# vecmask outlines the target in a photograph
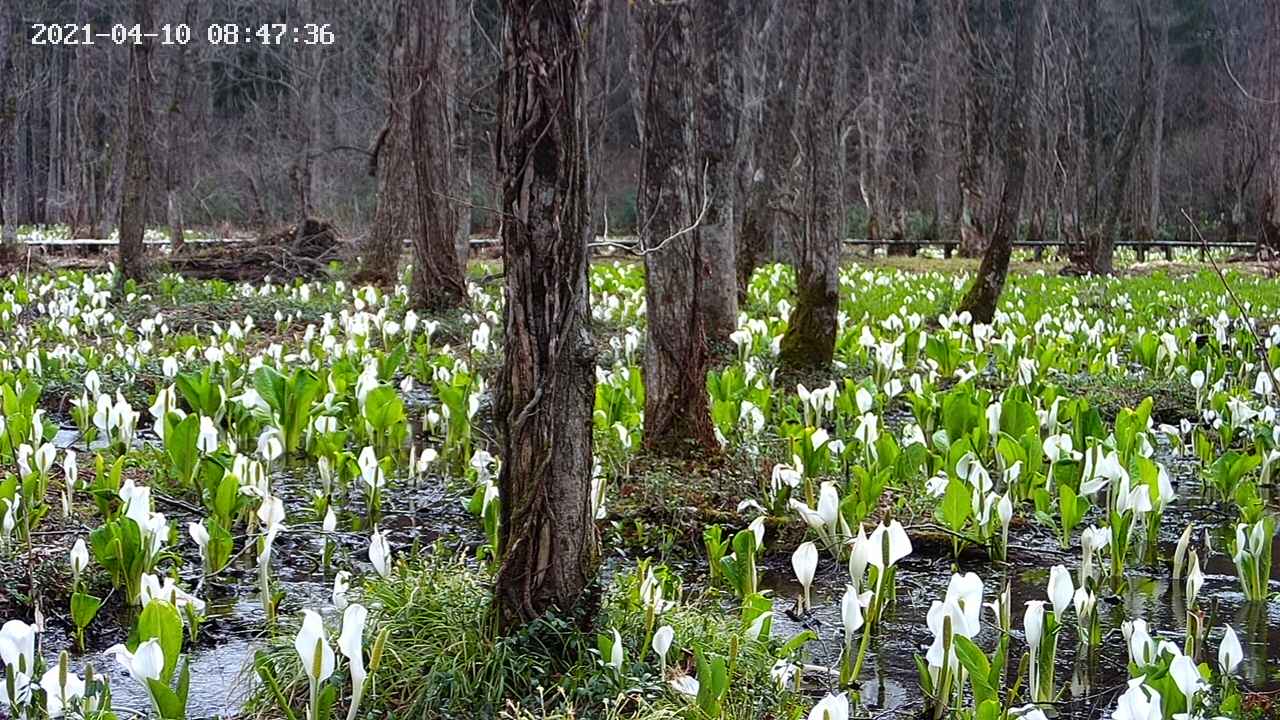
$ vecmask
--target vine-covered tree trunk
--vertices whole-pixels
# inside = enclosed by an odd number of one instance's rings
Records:
[[[151,0],[133,0],[134,15],[144,37],[130,47],[125,155],[125,165],[122,188],[119,221],[119,270],[123,279],[140,279],[145,275],[144,236],[147,219],[147,197],[150,185],[150,166],[148,149],[149,135],[152,122],[150,54],[152,40],[144,36],[153,32],[151,8]]]
[[[597,572],[599,553],[591,503],[595,352],[589,325],[588,242],[590,219],[582,36],[577,3],[572,0],[504,0],[502,77],[498,117],[497,170],[502,186],[502,234],[506,289],[504,363],[496,388],[494,412],[503,459],[500,476],[502,564],[495,580],[496,606],[502,628],[511,630],[554,608],[566,611],[575,606]]]
[[[646,269],[647,340],[644,357],[645,396],[644,431],[646,446],[664,452],[678,452],[692,445],[710,448],[716,446],[705,385],[708,357],[702,305],[706,281],[698,231],[693,229],[701,210],[696,204],[704,174],[694,165],[692,84],[687,74],[691,59],[692,9],[686,4],[642,3],[632,7],[635,99],[641,120],[641,174],[637,195],[637,216],[644,219],[639,233]]]
[[[702,160],[694,166],[702,175],[698,182],[706,212],[697,231],[705,270],[701,302],[706,335],[710,342],[727,343],[737,324],[738,300],[735,224],[734,152],[735,138],[734,110],[731,99],[738,60],[737,45],[730,20],[729,2],[700,2],[694,7],[696,35],[700,40],[697,53],[697,148]]]
[[[807,19],[807,51],[802,85],[804,114],[798,115],[796,133],[801,146],[797,165],[798,187],[796,211],[803,226],[797,235],[796,264],[797,297],[781,346],[780,360],[786,367],[829,366],[834,354],[838,305],[838,270],[841,240],[839,236],[837,181],[838,116],[841,111],[834,103],[835,84],[841,14],[839,0],[816,0]]]
[[[961,309],[970,311],[974,323],[991,323],[1007,276],[1013,241],[1016,233],[1028,162],[1028,122],[1033,92],[1033,77],[1037,63],[1038,34],[1042,23],[1040,0],[1025,0],[1019,5],[1014,57],[1014,83],[1011,89],[1009,127],[1004,159],[1006,175],[994,230],[986,249],[977,275],[961,304]]]
[[[451,198],[453,170],[453,136],[451,132],[449,95],[453,90],[446,79],[451,75],[443,70],[450,62],[448,27],[436,21],[430,9],[435,0],[410,0],[406,4],[414,8],[406,24],[412,36],[409,54],[414,73],[410,85],[402,89],[409,105],[408,146],[412,176],[416,184],[416,223],[411,234],[414,258],[410,296],[416,307],[431,310],[440,310],[462,306],[466,300],[466,283],[456,246],[458,215],[455,201]]]

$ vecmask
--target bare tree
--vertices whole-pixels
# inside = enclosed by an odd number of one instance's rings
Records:
[[[736,276],[737,268],[735,226],[735,109],[733,101],[736,74],[739,63],[736,37],[731,24],[729,2],[698,2],[693,10],[696,37],[700,38],[696,52],[697,84],[696,149],[701,156],[700,165],[705,176],[701,190],[706,211],[698,230],[698,240],[705,272],[700,301],[707,339],[712,342],[726,343],[737,325],[738,303]]]
[[[643,219],[639,234],[646,272],[647,342],[644,353],[646,446],[669,453],[688,448],[689,443],[709,449],[716,446],[705,385],[708,358],[702,302],[707,284],[697,226],[707,215],[696,206],[700,185],[708,182],[708,169],[694,167],[693,87],[687,72],[691,62],[693,13],[689,5],[645,1],[631,6],[632,63],[642,154],[636,214]],[[709,212],[713,196],[706,195],[703,207]]]
[[[16,28],[18,21],[16,4],[9,3],[0,12],[0,73],[9,80],[0,84],[0,218],[4,225],[0,240],[0,258],[17,242],[17,155],[19,126],[18,119],[18,81],[16,57],[22,46]]]
[[[385,56],[386,116],[384,124],[376,138],[369,156],[369,173],[376,178],[377,196],[374,217],[359,248],[360,264],[354,277],[359,282],[389,286],[395,282],[404,239],[413,235],[416,224],[412,219],[416,211],[414,196],[416,186],[406,145],[410,122],[411,94],[418,91],[411,52],[416,43],[411,42],[411,34],[403,30],[416,20],[411,15],[415,9],[412,3],[394,2],[383,7],[383,36],[391,40]]]
[[[1150,100],[1150,92],[1153,64],[1149,40],[1150,31],[1144,0],[1134,0],[1133,4],[1138,45],[1137,85],[1132,95],[1132,100],[1121,129],[1112,169],[1114,179],[1109,189],[1110,201],[1100,229],[1089,238],[1086,262],[1092,272],[1102,275],[1110,275],[1114,270],[1114,250],[1134,163],[1134,157],[1140,142]]]
[[[456,201],[452,198],[454,169],[452,114],[449,98],[454,91],[450,73],[443,69],[452,65],[449,27],[436,22],[429,10],[434,0],[409,0],[413,10],[408,31],[413,37],[407,57],[412,68],[411,85],[399,89],[407,95],[409,108],[407,146],[413,178],[416,183],[416,223],[412,236],[414,266],[410,291],[412,300],[417,307],[438,310],[461,306],[466,300],[466,284],[456,244],[459,213]]]
[[[475,0],[449,0],[449,61],[447,69],[452,72],[448,88],[454,147],[451,198],[457,218],[455,222],[455,247],[460,266],[465,268],[470,255],[472,220],[472,197],[473,179],[472,156],[472,123],[473,109],[471,105],[472,86],[470,70],[472,66],[472,6]]]
[[[1040,0],[1025,0],[1019,5],[1013,69],[1013,84],[1009,96],[1009,125],[1004,154],[1005,180],[993,234],[984,252],[982,262],[973,283],[959,307],[970,312],[974,323],[991,323],[1007,276],[1013,240],[1016,235],[1028,163],[1028,122],[1033,98],[1038,38],[1042,22]]]
[[[553,608],[568,610],[575,605],[597,571],[599,552],[591,505],[592,433],[595,356],[590,327],[587,242],[591,231],[587,178],[588,158],[583,36],[578,3],[568,0],[504,0],[497,164],[503,191],[503,255],[506,283],[504,362],[496,389],[494,414],[504,459],[498,482],[502,507],[501,566],[494,583],[500,625],[510,630]]]
[[[767,17],[761,30],[755,70],[760,76],[755,83],[761,95],[763,108],[752,143],[753,155],[745,164],[746,188],[742,195],[744,201],[739,220],[737,255],[737,282],[739,297],[744,299],[753,271],[769,259],[778,257],[774,247],[776,238],[784,233],[785,222],[780,221],[780,208],[790,203],[785,196],[789,189],[786,176],[795,156],[795,144],[792,133],[795,110],[798,101],[797,84],[801,48],[793,42],[799,18],[785,11],[786,3],[781,0],[772,0]],[[749,107],[742,110],[744,115],[752,111]]]
[[[1269,135],[1268,150],[1266,155],[1267,173],[1262,215],[1263,241],[1273,249],[1280,248],[1280,3],[1268,3],[1266,7],[1265,24],[1267,76],[1270,81],[1266,87],[1264,100],[1269,117],[1267,131]]]
[[[838,118],[841,111],[835,104],[837,68],[843,15],[840,0],[815,0],[810,15],[802,21],[803,36],[796,41],[806,45],[805,58],[800,84],[804,111],[797,119],[795,132],[799,145],[795,174],[796,200],[793,210],[801,225],[796,238],[796,302],[781,344],[780,361],[785,365],[795,367],[829,365],[833,359],[838,305],[838,266],[841,250],[836,150],[839,146]]]
[[[122,279],[141,279],[145,273],[145,255],[144,236],[147,219],[147,201],[151,178],[148,139],[152,124],[150,55],[152,40],[145,36],[153,33],[153,25],[151,0],[134,0],[133,9],[142,36],[130,47],[128,107],[125,147],[125,171],[122,189],[119,226],[119,268]]]
[[[187,162],[183,137],[187,127],[185,122],[189,80],[188,57],[188,45],[178,44],[170,82],[170,95],[166,118],[165,200],[171,252],[176,253],[181,252],[185,243],[185,234],[180,187],[184,181],[182,170]],[[182,20],[189,25],[194,22],[194,3],[189,0],[184,5]]]

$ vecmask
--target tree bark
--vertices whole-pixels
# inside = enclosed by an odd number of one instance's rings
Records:
[[[780,222],[776,206],[784,204],[783,195],[787,189],[785,176],[795,156],[795,143],[792,134],[795,105],[798,99],[796,85],[798,74],[799,48],[787,41],[797,36],[792,27],[801,21],[792,13],[787,12],[783,0],[774,0],[764,29],[765,39],[763,82],[764,110],[756,140],[756,161],[750,171],[736,250],[738,298],[745,299],[754,269],[777,256],[771,252],[775,235],[782,233],[785,223]]]
[[[1263,241],[1274,251],[1280,250],[1280,109],[1272,105],[1269,109],[1268,138],[1265,161],[1266,173],[1262,213]],[[1280,3],[1268,3],[1265,16],[1267,65],[1269,82],[1264,86],[1265,96],[1273,103],[1280,101]]]
[[[449,92],[454,138],[454,151],[451,195],[457,217],[455,223],[455,247],[460,267],[465,269],[470,256],[470,244],[472,221],[472,145],[471,70],[472,36],[471,7],[473,0],[450,0],[451,6],[450,20],[452,35],[450,40],[452,76]]]
[[[795,211],[803,226],[797,234],[797,299],[781,343],[780,362],[789,367],[828,366],[833,359],[838,307],[838,269],[841,245],[838,230],[837,174],[838,120],[840,110],[834,103],[836,68],[842,14],[839,0],[815,0],[811,15],[804,22],[807,26],[807,49],[802,87],[804,112],[798,118],[796,132],[800,145],[800,154],[796,163],[798,192]]]
[[[1024,0],[1019,5],[1014,55],[1014,78],[1010,98],[1009,128],[1005,153],[1005,180],[993,235],[985,250],[977,276],[960,305],[961,310],[967,310],[975,323],[991,324],[1007,276],[1013,240],[1016,234],[1028,162],[1028,122],[1033,93],[1033,77],[1037,61],[1038,36],[1042,22],[1040,0]]]
[[[3,230],[0,234],[0,257],[6,255],[17,242],[18,211],[16,175],[17,171],[18,119],[18,89],[17,54],[23,47],[17,40],[18,36],[13,30],[17,23],[15,4],[8,4],[0,15],[0,73],[10,80],[0,83],[0,220],[3,224]]]
[[[167,139],[166,144],[167,157],[165,163],[166,218],[169,229],[170,250],[173,255],[182,252],[185,244],[185,230],[179,190],[182,183],[182,168],[186,161],[186,153],[181,151],[187,93],[186,87],[187,75],[187,45],[179,45],[176,49],[177,55],[171,83],[170,103],[166,120]],[[193,23],[193,3],[187,2],[184,12],[184,22]]]
[[[509,631],[553,609],[568,611],[577,604],[598,570],[599,552],[590,499],[595,356],[590,327],[587,242],[591,232],[587,169],[589,165],[584,98],[583,33],[573,0],[504,0],[497,162],[503,193],[503,254],[506,282],[504,364],[496,388],[494,412],[503,460],[500,476],[502,563],[494,583],[499,625]]]
[[[411,236],[415,260],[409,297],[418,308],[437,311],[462,306],[466,300],[466,284],[456,247],[458,212],[455,201],[450,199],[453,173],[452,150],[454,138],[448,97],[453,91],[446,69],[451,63],[448,27],[433,22],[429,7],[434,0],[411,0],[408,4],[416,8],[404,27],[414,28],[414,43],[409,52],[413,69],[412,84],[401,89],[409,99],[408,147],[416,189],[416,224]]]
[[[415,74],[410,66],[411,36],[401,23],[414,21],[407,14],[412,11],[411,3],[395,2],[385,7],[382,13],[384,35],[391,43],[386,52],[385,75],[387,98],[387,119],[375,141],[370,160],[370,173],[376,180],[377,196],[374,216],[367,234],[359,246],[359,267],[354,276],[355,281],[389,287],[395,283],[404,239],[415,234],[413,216],[417,211],[413,195],[416,184],[411,176],[412,168],[408,160],[407,137],[410,109],[409,95],[415,90]]]
[[[1169,36],[1171,20],[1165,17],[1161,22],[1157,75],[1155,83],[1155,96],[1152,122],[1149,199],[1146,235],[1150,238],[1158,232],[1161,220],[1161,206],[1162,172],[1166,99],[1166,90],[1171,60],[1169,53]]]
[[[699,229],[689,230],[699,221],[700,207],[696,207],[704,172],[694,166],[692,84],[688,76],[691,59],[693,12],[687,4],[642,3],[631,7],[635,104],[640,110],[641,174],[637,195],[637,216],[644,220],[639,232],[646,272],[647,340],[644,357],[645,398],[644,431],[646,446],[659,452],[676,453],[698,446],[708,450],[716,446],[706,389],[707,348],[702,304],[706,281]]]
[[[711,343],[725,344],[737,326],[738,300],[735,224],[734,152],[735,136],[734,110],[731,99],[738,63],[737,42],[733,33],[727,0],[715,2],[700,2],[694,7],[695,36],[700,38],[697,54],[698,103],[697,108],[697,146],[702,160],[694,166],[705,176],[705,184],[699,186],[706,212],[698,229],[698,238],[705,269],[701,300],[706,336]]]
[[[360,266],[354,277],[355,281],[387,287],[395,284],[404,238],[414,236],[416,225],[414,218],[416,208],[413,192],[415,186],[405,144],[408,121],[407,103],[388,102],[391,118],[377,145],[374,173],[377,190],[375,213],[367,234],[360,246]],[[406,33],[395,33],[397,39],[404,37]]]
[[[288,168],[288,177],[294,222],[300,227],[313,213],[313,181],[312,152],[319,112],[320,89],[319,70],[320,61],[318,48],[303,44],[295,44],[293,72],[294,92],[291,109],[294,145]],[[298,11],[294,24],[314,22],[315,0],[298,0]]]
[[[151,0],[133,0],[134,16],[144,36],[130,48],[126,137],[125,144],[125,166],[121,197],[119,228],[119,269],[122,279],[141,280],[145,274],[144,235],[147,219],[147,198],[150,186],[150,162],[148,150],[148,137],[152,123],[150,58],[151,40],[144,35],[153,33]]]
[[[1150,100],[1150,90],[1152,71],[1152,59],[1148,41],[1149,31],[1148,23],[1142,1],[1136,1],[1134,5],[1137,16],[1137,28],[1139,47],[1139,61],[1138,82],[1133,101],[1121,130],[1114,168],[1115,179],[1109,189],[1111,201],[1101,228],[1090,244],[1089,259],[1092,271],[1099,275],[1111,275],[1114,271],[1114,256],[1115,242],[1132,172],[1133,161],[1141,136]]]

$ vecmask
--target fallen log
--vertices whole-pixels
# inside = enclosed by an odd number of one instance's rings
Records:
[[[322,277],[328,274],[330,262],[345,260],[348,250],[331,224],[309,217],[301,223],[259,240],[235,244],[195,247],[188,245],[180,254],[168,257],[165,261],[172,271],[193,279],[218,279],[230,282],[259,282],[268,277],[277,282]]]

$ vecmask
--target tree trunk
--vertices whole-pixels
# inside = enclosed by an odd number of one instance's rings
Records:
[[[1024,0],[1020,3],[1014,55],[1014,79],[1010,97],[1009,129],[1005,151],[1005,182],[1000,201],[994,232],[985,250],[977,276],[960,305],[961,309],[969,311],[975,323],[991,324],[1007,275],[1013,240],[1016,233],[1028,162],[1028,122],[1033,93],[1033,76],[1037,62],[1038,35],[1042,23],[1040,0]]]
[[[707,339],[714,343],[728,343],[730,334],[736,329],[738,310],[735,222],[734,153],[735,140],[734,111],[730,97],[738,64],[737,42],[732,31],[728,1],[700,2],[695,7],[696,37],[700,38],[697,54],[698,105],[697,110],[697,148],[703,157],[693,168],[704,177],[692,177],[705,196],[699,203],[705,203],[706,211],[697,231],[705,270],[701,302]]]
[[[962,101],[963,113],[963,145],[957,177],[960,201],[957,222],[959,237],[958,253],[964,257],[976,257],[984,253],[989,241],[988,212],[985,179],[991,128],[990,83],[987,79],[989,50],[983,37],[970,28],[971,21],[965,16],[969,10],[962,1],[956,11],[956,21],[962,29],[964,51],[965,91]]]
[[[126,136],[125,145],[125,168],[122,189],[119,222],[119,268],[122,279],[140,280],[145,274],[144,235],[147,219],[147,200],[150,184],[150,164],[148,154],[149,133],[152,124],[150,55],[151,39],[145,37],[130,47]],[[152,33],[151,0],[134,0],[134,16],[144,35]]]
[[[360,246],[360,266],[354,276],[355,281],[387,287],[395,284],[404,238],[414,236],[416,206],[413,194],[416,184],[411,175],[412,169],[405,146],[408,121],[408,104],[394,98],[388,102],[390,116],[376,146],[371,168],[376,179],[377,195],[374,216],[367,235]],[[399,42],[406,37],[406,33],[398,32],[391,36]]]
[[[587,242],[591,235],[582,37],[577,4],[571,0],[504,0],[502,77],[498,116],[497,167],[503,190],[503,254],[506,282],[504,364],[496,388],[494,415],[503,456],[500,478],[502,564],[495,580],[495,597],[500,626],[509,631],[553,609],[568,611],[576,605],[597,572],[599,551],[591,504],[592,436],[595,354],[590,328]]]
[[[453,134],[451,128],[448,96],[453,90],[448,81],[451,58],[448,27],[434,21],[430,9],[433,0],[404,0],[401,28],[409,28],[411,36],[407,56],[408,76],[404,85],[395,89],[396,96],[408,100],[407,149],[414,187],[415,213],[411,234],[414,262],[409,298],[417,308],[437,311],[462,306],[466,300],[466,285],[455,244],[458,215],[456,205],[449,197],[451,191]]]
[[[644,429],[646,447],[673,454],[696,445],[708,450],[716,446],[706,390],[707,349],[702,306],[706,278],[698,231],[688,229],[694,225],[701,208],[695,208],[703,173],[694,166],[692,84],[688,75],[691,59],[692,10],[685,4],[642,3],[631,8],[635,105],[640,109],[641,175],[637,195],[637,217],[644,219],[639,232],[646,272],[647,340],[644,357],[645,398]]]
[[[171,254],[181,253],[185,244],[185,231],[179,190],[182,180],[182,168],[185,163],[186,153],[180,150],[184,125],[183,121],[186,103],[187,55],[186,45],[179,44],[175,51],[177,55],[172,81],[170,105],[168,109],[166,150],[168,156],[165,161],[166,217],[169,230]],[[193,22],[193,2],[185,5],[184,22]]]
[[[1280,250],[1280,109],[1271,106],[1269,116],[1269,136],[1263,160],[1266,173],[1262,217],[1263,241],[1274,251]],[[1265,97],[1274,102],[1280,99],[1280,3],[1269,3],[1265,14],[1267,67],[1266,77],[1271,81],[1264,87]]]
[[[1159,230],[1161,219],[1161,196],[1166,90],[1171,59],[1169,55],[1169,35],[1171,20],[1166,18],[1161,20],[1160,41],[1158,49],[1158,62],[1153,113],[1149,199],[1147,225],[1148,237],[1153,237]]]
[[[18,107],[18,91],[17,54],[23,48],[16,33],[10,32],[16,21],[16,7],[10,3],[0,14],[0,70],[0,74],[10,80],[0,83],[0,220],[3,224],[3,230],[0,234],[0,257],[6,256],[16,244],[18,220],[17,181]]]
[[[292,75],[295,93],[291,105],[293,141],[294,145],[288,168],[288,179],[290,187],[291,213],[295,223],[300,227],[313,213],[313,188],[312,147],[315,135],[314,126],[318,122],[320,91],[318,48],[303,44],[295,44],[294,62]],[[314,22],[315,12],[314,0],[299,0],[295,24]]]
[[[787,41],[795,35],[789,27],[801,21],[795,13],[787,13],[783,0],[774,0],[764,31],[766,35],[763,78],[764,111],[756,141],[756,162],[750,172],[736,249],[738,298],[745,299],[752,274],[757,267],[776,257],[772,252],[773,238],[784,230],[775,207],[783,202],[782,194],[786,191],[785,176],[794,156],[795,142],[792,136],[793,115],[797,99],[796,90],[799,50]]]
[[[453,72],[449,92],[454,138],[454,151],[451,195],[457,217],[455,221],[455,247],[460,267],[465,270],[470,256],[470,243],[472,223],[472,149],[471,66],[472,38],[471,7],[473,0],[451,0],[450,20],[452,33],[450,41]]]
[[[370,160],[370,174],[375,177],[377,192],[374,217],[368,231],[359,248],[359,267],[354,276],[355,281],[389,287],[395,283],[404,239],[416,235],[413,215],[417,212],[413,193],[416,185],[411,175],[413,169],[408,159],[407,137],[410,111],[409,95],[415,90],[416,75],[410,66],[411,34],[402,30],[414,21],[408,14],[413,11],[412,3],[396,2],[385,7],[382,16],[384,36],[392,42],[386,54],[387,119],[375,141]]]
[[[1133,160],[1142,132],[1150,99],[1152,60],[1148,42],[1149,28],[1143,5],[1135,2],[1139,48],[1139,69],[1138,84],[1131,107],[1121,130],[1114,168],[1115,181],[1109,189],[1111,202],[1101,229],[1092,240],[1089,255],[1092,271],[1099,275],[1111,275],[1114,271],[1114,251],[1116,238],[1132,172]]]
[[[838,0],[815,0],[812,13],[804,22],[807,26],[807,50],[802,87],[804,112],[798,117],[797,134],[801,147],[797,167],[798,186],[796,213],[803,223],[797,238],[797,299],[781,344],[780,362],[789,367],[828,366],[833,359],[838,307],[838,269],[841,245],[836,194],[838,161],[835,155],[839,144],[837,120],[841,111],[834,103],[837,58],[842,14]]]

